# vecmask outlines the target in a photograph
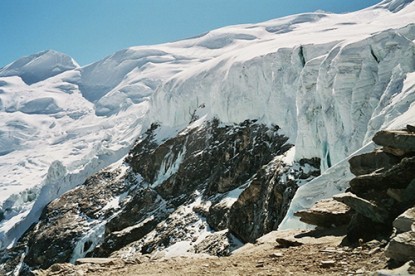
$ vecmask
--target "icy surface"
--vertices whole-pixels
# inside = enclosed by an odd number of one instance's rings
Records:
[[[290,16],[261,23],[225,27],[191,39],[159,45],[134,47],[120,51],[100,61],[81,68],[68,56],[51,50],[26,57],[0,69],[0,218],[0,247],[8,246],[36,219],[45,204],[82,182],[100,169],[122,158],[128,151],[137,136],[154,122],[161,123],[163,132],[157,139],[166,139],[199,117],[205,120],[216,117],[225,123],[238,123],[247,119],[257,119],[262,123],[278,125],[295,146],[295,153],[291,152],[287,160],[320,157],[328,179],[344,166],[340,162],[369,142],[375,131],[384,128],[398,128],[415,121],[414,95],[415,89],[415,3],[407,0],[386,0],[371,8],[347,14],[311,13]],[[293,202],[293,209],[308,206],[326,187],[315,180],[302,187]],[[332,184],[329,191],[334,192],[343,184]],[[172,171],[165,171],[160,177],[167,177]],[[200,122],[196,120],[192,127],[197,127]]]
[[[77,68],[79,65],[70,57],[64,54],[51,50],[31,55],[33,56],[24,57],[0,69],[0,77],[15,76],[19,76],[23,81],[29,85],[46,79],[59,74],[65,71]]]

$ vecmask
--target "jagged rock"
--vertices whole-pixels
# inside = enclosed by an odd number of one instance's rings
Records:
[[[352,216],[352,218],[347,228],[347,234],[343,242],[346,244],[359,244],[363,241],[370,241],[374,239],[378,239],[380,240],[388,238],[392,232],[392,226],[388,224],[375,222],[372,220],[358,213],[357,213]]]
[[[415,262],[411,260],[411,261],[406,262],[405,264],[400,267],[393,269],[383,269],[378,271],[374,274],[372,275],[377,276],[382,276],[401,275],[411,275],[415,273]]]
[[[401,162],[395,165],[391,168],[383,172],[375,172],[370,174],[358,176],[350,181],[351,191],[359,195],[360,195],[371,190],[386,190],[389,188],[399,189],[406,188],[413,179],[415,179],[415,157],[402,158]]]
[[[126,164],[132,168],[115,173],[104,171],[90,178],[82,185],[49,204],[39,222],[23,236],[22,245],[28,243],[28,251],[24,261],[31,269],[46,268],[55,262],[66,262],[81,257],[123,257],[135,253],[148,254],[184,243],[196,251],[227,255],[228,247],[220,249],[219,236],[213,235],[201,244],[199,240],[210,229],[218,230],[225,229],[243,241],[253,241],[260,236],[276,228],[284,216],[297,187],[297,181],[307,182],[320,173],[313,165],[317,160],[304,160],[294,168],[282,161],[284,153],[292,147],[284,136],[278,134],[278,127],[258,124],[254,121],[246,121],[239,124],[224,125],[214,120],[184,130],[175,137],[164,141],[158,137],[159,126],[154,125],[141,137],[126,159]],[[19,262],[26,248],[22,247],[19,251],[7,255],[7,262],[10,267]]]
[[[349,192],[340,194],[333,196],[334,199],[345,204],[358,213],[370,219],[375,222],[382,223],[386,223],[389,219],[389,215],[388,211],[374,203],[367,200],[359,197]]]
[[[233,202],[232,201],[224,200],[210,207],[206,217],[208,223],[211,227],[217,231],[222,231],[220,230],[228,229],[227,228],[229,224],[229,213]]]
[[[406,262],[415,259],[415,232],[411,231],[401,233],[392,238],[386,248],[385,253],[386,256],[397,262]]]
[[[415,180],[414,178],[405,189],[388,189],[387,191],[387,195],[399,202],[404,206],[407,207],[413,206],[415,203]]]
[[[387,146],[384,146],[383,149],[384,152],[391,154],[397,157],[402,157],[406,155],[407,153],[406,151],[401,149]]]
[[[409,125],[409,123],[406,127],[407,131],[413,133],[415,132],[415,126]]]
[[[392,149],[397,149],[402,151],[403,155],[407,153],[415,152],[415,133],[409,132],[407,131],[391,130],[378,131],[374,136],[373,140],[376,144]]]
[[[352,157],[349,161],[350,166],[350,170],[353,174],[357,176],[362,175],[369,174],[380,169],[386,170],[391,168],[395,164],[399,163],[400,159],[394,155],[393,155],[380,150],[368,153],[359,155]]]
[[[277,247],[282,248],[287,248],[292,247],[299,246],[303,245],[303,243],[297,240],[288,238],[277,238],[276,241],[278,243]]]
[[[131,193],[131,199],[125,205],[125,206],[120,213],[109,221],[106,225],[106,232],[110,233],[111,232],[121,231],[122,230],[140,223],[147,218],[149,212],[153,212],[157,209],[157,205],[161,203],[161,199],[155,190],[149,189],[143,188],[145,189],[138,189]]]
[[[217,232],[207,236],[201,242],[194,246],[194,253],[206,253],[215,256],[230,256],[232,248],[235,248],[236,246],[233,241],[235,239],[229,231],[225,230],[226,231]]]
[[[332,227],[344,225],[348,224],[351,218],[352,213],[350,208],[346,205],[340,202],[336,201],[332,199],[324,199],[314,204],[310,209],[297,212],[293,215],[300,217],[300,221],[310,224],[327,228]]]
[[[193,193],[197,186],[203,183],[207,184],[206,194],[210,195],[227,192],[243,184],[264,165],[271,161],[274,156],[283,153],[293,145],[286,144],[287,138],[277,133],[278,126],[271,128],[248,120],[233,126],[220,125],[218,120],[213,120],[204,127],[191,129],[184,133],[166,141],[160,145],[149,142],[155,134],[147,133],[142,143],[138,143],[133,149],[128,161],[136,172],[140,173],[146,181],[156,187],[157,192],[165,199],[182,198],[176,202],[177,206],[183,203],[185,197]],[[147,149],[148,145],[152,149]],[[197,173],[194,172],[197,167]]]
[[[253,242],[261,236],[273,230],[275,230],[284,217],[280,214],[285,214],[288,208],[290,201],[298,187],[296,182],[290,179],[298,179],[300,175],[304,176],[304,171],[300,170],[297,171],[291,170],[291,167],[284,165],[278,158],[261,169],[252,180],[248,182],[249,186],[243,191],[231,208],[229,216],[229,229],[239,238],[245,242]],[[307,176],[312,177],[316,170],[310,170]],[[289,177],[286,176],[291,173]]]
[[[411,227],[414,222],[415,224],[415,207],[414,207],[407,210],[396,218],[393,222],[393,225],[395,229],[396,229],[398,234],[404,232],[411,231]]]
[[[38,223],[34,224],[22,237],[18,242],[18,246],[15,247],[4,262],[13,264],[15,255],[19,256],[24,252],[24,261],[23,266],[29,266],[32,268],[48,268],[52,263],[67,262],[71,259],[77,246],[86,253],[93,250],[94,237],[82,241],[81,239],[85,234],[85,229],[89,229],[99,225],[100,221],[113,215],[116,210],[104,208],[110,201],[130,188],[127,183],[118,179],[122,173],[120,170],[110,171],[105,170],[90,178],[82,185],[66,193],[60,198],[51,202],[45,207]],[[22,252],[19,248],[25,248]]]

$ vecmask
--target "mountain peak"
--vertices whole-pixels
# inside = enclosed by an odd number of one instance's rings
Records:
[[[21,77],[24,82],[29,85],[46,79],[61,73],[65,71],[77,68],[79,65],[70,56],[53,50],[47,50],[21,58],[6,66],[0,69],[0,77],[17,76]]]

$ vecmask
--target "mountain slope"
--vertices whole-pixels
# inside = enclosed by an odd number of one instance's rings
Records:
[[[174,137],[192,121],[199,118],[206,122],[216,118],[226,125],[238,124],[248,119],[270,126],[274,124],[280,126],[280,133],[288,138],[288,143],[295,144],[295,160],[320,158],[324,175],[299,188],[282,227],[288,228],[301,225],[289,215],[297,209],[308,206],[321,197],[327,197],[346,188],[348,179],[346,158],[358,150],[365,151],[372,147],[363,148],[377,130],[385,128],[399,128],[408,123],[415,123],[414,96],[415,72],[415,5],[412,1],[388,0],[370,8],[349,14],[310,13],[291,16],[262,23],[227,27],[216,30],[195,38],[161,45],[133,47],[116,53],[98,62],[81,68],[70,58],[55,52],[45,52],[18,61],[0,69],[0,189],[0,247],[4,248],[13,244],[40,215],[45,205],[69,190],[83,183],[90,176],[114,162],[123,159],[134,143],[135,139],[154,123],[162,125],[156,140],[159,144]]]

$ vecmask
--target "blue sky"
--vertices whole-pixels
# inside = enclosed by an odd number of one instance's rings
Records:
[[[380,0],[296,0],[292,1],[282,0],[58,0],[0,0],[0,68],[20,57],[29,55],[43,50],[52,49],[68,54],[82,65],[96,61],[117,51],[131,46],[156,44],[191,37],[213,29],[229,25],[245,23],[255,23],[287,15],[320,9],[333,12],[346,12],[360,9],[380,2]]]

